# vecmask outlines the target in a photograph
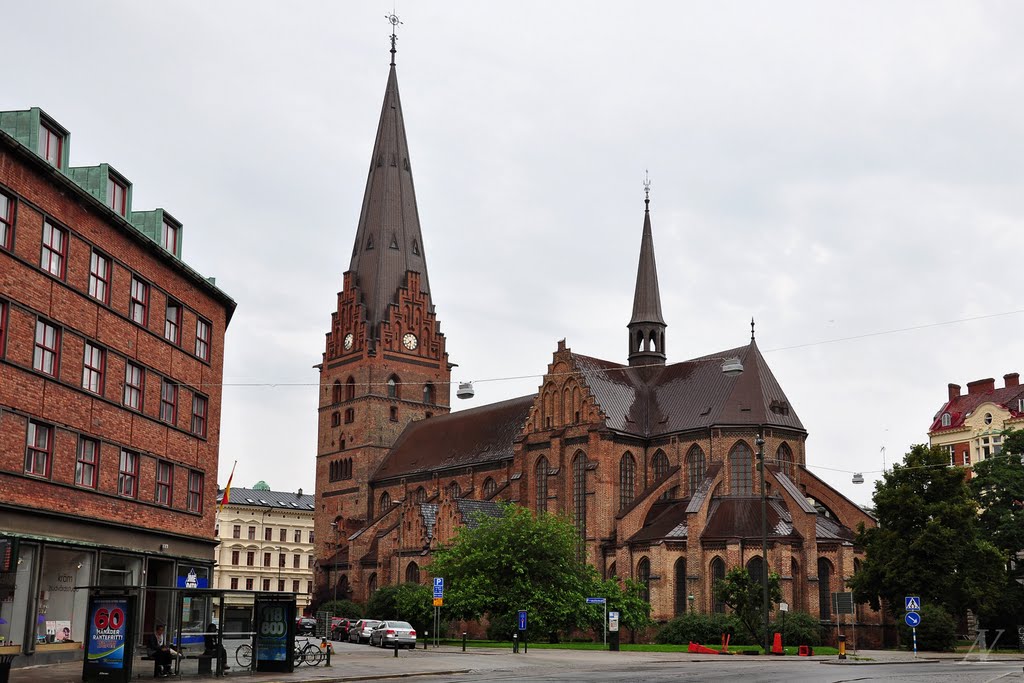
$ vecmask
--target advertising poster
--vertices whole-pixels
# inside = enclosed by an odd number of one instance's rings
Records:
[[[94,597],[89,604],[85,649],[86,653],[83,669],[83,680],[127,680],[131,673],[130,615],[132,614],[132,601],[129,596],[122,597]]]
[[[294,640],[293,624],[295,607],[294,602],[274,600],[258,600],[256,604],[256,647],[257,671],[292,671],[292,651]]]

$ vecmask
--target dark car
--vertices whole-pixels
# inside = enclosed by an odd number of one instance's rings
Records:
[[[300,616],[296,618],[296,632],[300,634],[314,634],[316,629],[317,623],[315,618],[306,616]]]
[[[341,641],[347,640],[350,631],[351,625],[357,621],[356,619],[337,617],[331,617],[331,630],[330,634],[332,640]]]

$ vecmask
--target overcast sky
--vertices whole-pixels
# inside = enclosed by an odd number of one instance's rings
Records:
[[[1022,175],[1024,132],[1024,5],[992,2],[514,2],[467,2],[400,2],[398,72],[432,291],[457,381],[536,375],[526,380],[477,382],[477,398],[456,409],[534,392],[561,337],[578,353],[624,362],[642,221],[644,169],[650,169],[652,217],[670,362],[746,344],[754,316],[759,346],[809,433],[807,461],[815,472],[859,503],[868,503],[880,470],[920,441],[946,397],[946,385],[1021,371],[1020,257],[1024,247]],[[165,208],[184,223],[183,258],[239,302],[226,341],[220,471],[221,486],[237,458],[236,486],[266,480],[275,490],[314,489],[318,363],[349,259],[388,70],[391,2],[36,2],[6,5],[0,110],[41,107],[72,132],[71,165],[111,164],[133,182],[134,209]],[[868,484],[853,486],[851,472],[864,471]]]

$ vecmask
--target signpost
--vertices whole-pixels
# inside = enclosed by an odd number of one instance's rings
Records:
[[[905,596],[905,623],[912,629],[914,658],[917,654],[916,627],[920,625],[922,616],[918,613],[921,607],[921,600],[919,596]]]
[[[789,610],[789,604],[781,601],[779,604],[779,610],[782,616],[782,654],[785,654],[784,638],[785,630],[785,618],[786,614]]]
[[[586,600],[586,604],[601,604],[604,608],[603,622],[604,628],[604,645],[607,646],[608,619],[606,598],[602,597],[588,597]]]
[[[518,629],[520,633],[520,639],[523,645],[524,653],[528,651],[528,643],[526,635],[527,627],[527,610],[518,610]]]
[[[434,646],[438,648],[438,642],[439,624],[440,620],[439,613],[440,608],[443,604],[444,590],[444,577],[433,577],[433,594],[434,616]]]

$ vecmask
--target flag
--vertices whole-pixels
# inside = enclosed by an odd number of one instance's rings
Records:
[[[235,461],[233,465],[232,470],[227,483],[224,490],[222,499],[218,508],[218,514],[222,511],[224,506],[228,504],[229,500],[231,484],[233,477],[234,471],[238,461]]]

